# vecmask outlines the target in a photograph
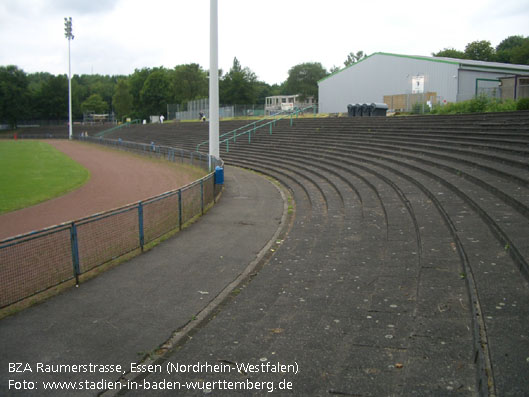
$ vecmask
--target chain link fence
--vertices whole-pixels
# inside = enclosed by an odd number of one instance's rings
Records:
[[[201,115],[202,115],[209,119],[209,98],[194,100],[182,105],[178,104],[167,104],[167,114],[168,120],[199,120]],[[219,116],[221,119],[225,118],[240,117],[265,116],[265,105],[221,105],[219,108]]]
[[[182,226],[196,216],[201,215],[210,204],[214,202],[221,186],[215,184],[215,173],[211,171],[208,175],[188,185],[139,202],[70,222],[0,241],[0,309],[74,278],[78,284],[80,275],[138,249],[142,251],[145,245]],[[167,147],[89,137],[83,137],[79,140],[97,143],[141,154],[194,165],[213,171],[216,166],[223,166],[222,161],[203,154]]]

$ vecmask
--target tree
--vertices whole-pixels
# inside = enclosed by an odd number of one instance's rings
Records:
[[[126,79],[119,79],[114,91],[114,94],[112,98],[112,102],[114,110],[119,121],[123,117],[131,114],[132,110],[133,98],[131,94]]]
[[[150,73],[145,82],[140,92],[141,112],[146,115],[156,115],[165,114],[166,112],[170,97],[170,86],[167,71],[163,68],[157,68]]]
[[[257,100],[256,103],[261,105],[265,104],[266,98],[270,96],[280,95],[281,89],[279,85],[275,84],[271,86],[265,82],[261,81],[257,81],[255,85],[256,87]]]
[[[174,103],[178,103],[182,104],[192,100],[208,97],[208,78],[207,74],[200,65],[193,63],[192,64],[180,65],[176,66],[170,74],[172,83],[171,101]]]
[[[36,102],[39,110],[38,114],[38,118],[53,120],[59,120],[66,119],[68,115],[68,79],[66,75],[60,75],[58,76],[53,76],[42,85],[40,90],[36,96]],[[72,93],[73,91],[73,84],[72,86]]]
[[[107,102],[103,100],[99,94],[92,94],[81,104],[81,108],[83,112],[93,112],[97,114],[102,114],[108,112],[109,106]]]
[[[292,95],[299,94],[301,101],[312,96],[317,100],[318,96],[318,81],[327,76],[328,74],[325,68],[323,68],[322,64],[318,62],[306,63],[299,64],[291,68],[288,73],[288,77],[285,83],[283,94]]]
[[[524,52],[519,48],[526,46],[529,41],[529,37],[525,38],[522,36],[519,35],[515,36],[510,36],[503,40],[496,48],[496,58],[499,62],[510,63],[521,63],[518,61],[523,60],[523,55],[520,60],[518,56],[516,60],[512,59],[514,58],[516,53]],[[524,64],[528,64],[529,63],[521,62]]]
[[[248,67],[242,68],[237,58],[234,58],[232,66],[230,70],[222,79],[219,86],[221,103],[230,105],[237,104],[255,104],[257,101],[257,77]]]
[[[512,63],[517,64],[529,65],[529,38],[526,38],[523,43],[523,44],[519,46],[512,49],[512,55],[511,59]]]
[[[359,51],[355,54],[352,52],[349,53],[346,60],[344,62],[345,67],[349,66],[358,62],[367,57],[367,53],[366,55],[363,51]]]
[[[467,59],[485,61],[495,61],[495,49],[491,45],[490,41],[483,40],[481,41],[475,41],[468,44],[465,48],[465,55]]]
[[[453,48],[444,48],[444,49],[436,53],[432,53],[432,56],[437,57],[444,57],[460,59],[464,59],[466,58],[466,54],[462,51],[457,50]]]
[[[27,116],[28,90],[28,80],[24,71],[13,65],[2,67],[0,67],[0,120],[6,121],[12,129],[17,127],[17,121],[26,116]]]
[[[134,73],[128,78],[129,90],[133,98],[133,113],[134,117],[142,118],[146,118],[149,114],[142,110],[142,106],[140,96],[140,94],[145,82],[149,76],[152,71],[150,68],[143,68],[141,69],[135,69]]]

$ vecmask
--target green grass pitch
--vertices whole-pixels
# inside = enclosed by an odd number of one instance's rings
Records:
[[[16,140],[4,141],[0,140],[0,214],[30,206],[61,195],[79,187],[89,180],[90,174],[88,170],[64,154],[45,142]]]

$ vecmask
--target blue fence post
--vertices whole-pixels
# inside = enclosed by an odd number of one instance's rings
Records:
[[[76,226],[74,222],[71,223],[70,231],[71,245],[72,257],[74,276],[76,281],[76,285],[79,285],[80,266],[79,263],[79,252],[78,245],[77,230]]]
[[[200,181],[201,193],[201,214],[204,215],[204,194],[203,177]]]
[[[183,229],[182,228],[182,192],[180,188],[178,191],[178,205],[179,223],[179,230]]]
[[[138,214],[139,234],[139,242],[142,253],[144,250],[144,227],[143,210],[143,206],[141,200],[138,204]]]
[[[213,186],[212,185],[213,193],[213,203],[216,204],[216,192],[215,188],[216,186],[214,180],[215,179],[213,175],[210,179]]]

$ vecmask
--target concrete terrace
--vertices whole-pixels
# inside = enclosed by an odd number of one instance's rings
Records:
[[[159,383],[165,380],[273,382],[279,395],[411,396],[477,395],[524,396],[529,388],[529,238],[529,111],[516,113],[382,118],[322,118],[279,121],[271,135],[266,127],[252,137],[250,144],[244,136],[220,151],[226,163],[270,175],[290,190],[295,203],[295,217],[288,235],[278,243],[273,256],[251,280],[244,283],[188,341],[159,358],[157,363],[221,363],[235,369],[238,363],[296,364],[297,372],[275,373],[270,372],[184,373],[175,378],[163,373],[144,374],[132,379]],[[207,138],[207,123],[178,123],[161,125],[135,126],[110,133],[107,138],[147,142],[191,149]],[[222,132],[241,126],[245,122],[222,122]],[[281,381],[291,382],[292,390],[278,390]],[[131,390],[127,394],[144,396],[145,390]],[[259,395],[267,392],[254,390],[243,394]],[[213,388],[212,395],[230,394]],[[169,395],[172,391],[164,390],[152,394]],[[203,390],[183,394],[203,395]]]

